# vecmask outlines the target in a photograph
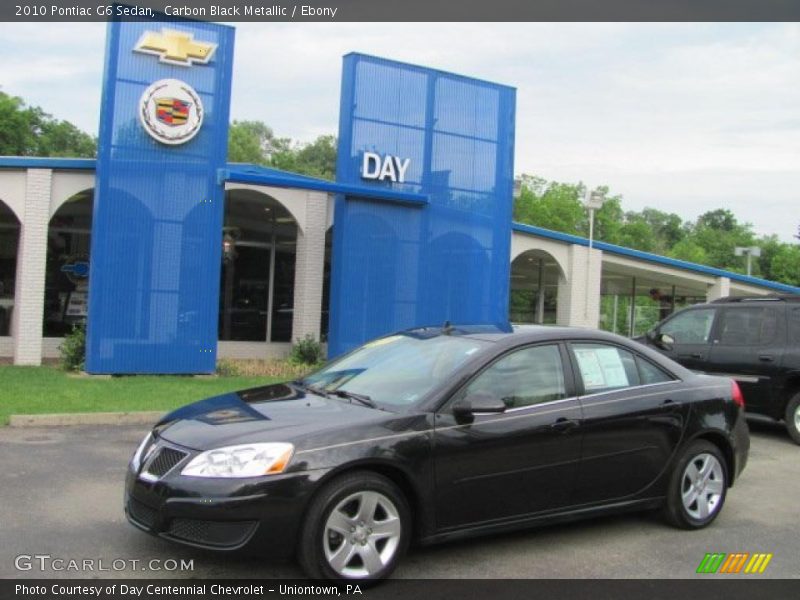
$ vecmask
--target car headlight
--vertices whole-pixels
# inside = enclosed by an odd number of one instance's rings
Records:
[[[201,453],[189,462],[183,469],[181,474],[185,476],[198,477],[216,477],[237,478],[254,477],[282,473],[288,465],[294,450],[294,445],[287,443],[254,443],[218,448]]]
[[[153,439],[152,432],[148,432],[138,447],[133,456],[131,460],[131,466],[134,471],[138,471],[139,467],[141,463],[143,454],[145,449]]]

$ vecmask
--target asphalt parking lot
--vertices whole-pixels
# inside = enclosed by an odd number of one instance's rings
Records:
[[[0,578],[31,577],[146,577],[297,578],[303,575],[295,564],[268,564],[257,559],[218,554],[184,548],[144,534],[126,523],[122,510],[123,481],[128,458],[148,428],[97,426],[29,429],[0,428]],[[710,528],[696,533],[674,530],[649,513],[599,519],[412,550],[393,576],[404,578],[650,578],[735,577],[731,575],[696,575],[695,571],[706,552],[767,552],[775,554],[765,573],[755,577],[800,578],[800,533],[797,508],[800,495],[800,447],[793,445],[780,426],[751,424],[752,445],[749,466],[728,496],[724,511]],[[40,570],[34,560],[31,570],[21,571],[14,566],[18,555],[46,555],[67,560],[103,559],[107,569],[113,560],[140,561],[135,567],[99,572]],[[169,572],[143,571],[141,565],[152,560],[193,560],[193,570]]]

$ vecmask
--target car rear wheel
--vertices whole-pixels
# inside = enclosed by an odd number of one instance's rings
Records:
[[[797,393],[792,397],[787,405],[785,413],[785,425],[790,436],[795,443],[800,444],[800,393]]]
[[[375,473],[362,471],[342,476],[327,484],[313,500],[308,512],[301,536],[298,552],[299,563],[311,577],[331,579],[380,579],[389,575],[394,569],[407,548],[410,535],[410,512],[403,494],[391,480]]]
[[[671,478],[665,510],[666,519],[674,526],[686,529],[698,529],[708,525],[719,515],[725,500],[728,484],[728,479],[725,459],[718,447],[703,439],[690,443],[677,462]]]

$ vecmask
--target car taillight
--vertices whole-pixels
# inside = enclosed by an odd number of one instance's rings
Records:
[[[744,397],[738,384],[736,381],[731,381],[731,388],[732,398],[733,402],[739,406],[743,409],[745,408],[745,402]]]

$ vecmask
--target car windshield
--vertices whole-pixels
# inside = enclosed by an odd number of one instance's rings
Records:
[[[311,386],[323,392],[344,392],[365,396],[379,406],[400,408],[411,406],[436,386],[447,379],[454,371],[479,350],[487,346],[489,342],[464,337],[440,335],[433,337],[422,337],[411,334],[402,334],[381,338],[370,342],[300,381],[300,385]]]

